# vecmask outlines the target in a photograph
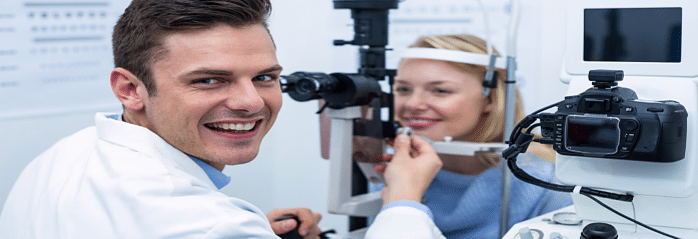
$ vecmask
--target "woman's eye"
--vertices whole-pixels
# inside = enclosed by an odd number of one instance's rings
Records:
[[[434,92],[440,94],[447,94],[451,93],[451,91],[443,89],[434,89]]]
[[[394,91],[397,93],[402,93],[409,92],[410,89],[406,87],[395,87]]]

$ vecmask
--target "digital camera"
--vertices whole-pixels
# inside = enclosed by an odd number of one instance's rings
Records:
[[[687,127],[687,113],[683,105],[675,101],[668,100],[658,101],[639,100],[635,92],[629,88],[618,87],[616,82],[623,79],[623,71],[615,70],[591,70],[588,77],[594,86],[579,95],[568,96],[557,105],[558,109],[555,113],[540,113],[541,133],[544,138],[552,138],[555,150],[560,154],[565,155],[621,159],[654,162],[673,162],[683,159],[685,155]]]

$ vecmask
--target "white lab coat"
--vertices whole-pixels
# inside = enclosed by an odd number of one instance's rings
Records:
[[[424,212],[415,208],[404,206],[399,206],[387,209],[378,214],[365,236],[366,239],[421,239],[436,238],[445,239],[441,232],[436,226],[431,218]]]
[[[0,217],[0,238],[63,238],[67,239],[92,238],[278,238],[273,232],[264,213],[252,204],[220,193],[202,169],[185,154],[172,146],[146,128],[112,119],[101,113],[96,115],[96,126],[87,128],[61,140],[30,163],[20,176],[7,199]],[[438,231],[427,215],[416,209],[397,206],[380,214],[367,237],[378,238],[388,238],[417,224],[429,232]],[[388,220],[391,216],[407,224],[394,225],[400,221]],[[403,212],[408,212],[410,219]]]

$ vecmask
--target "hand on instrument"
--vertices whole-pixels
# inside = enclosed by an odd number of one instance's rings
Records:
[[[321,213],[314,212],[307,208],[291,208],[289,209],[274,209],[266,215],[275,234],[280,235],[291,231],[298,226],[298,234],[306,239],[320,239],[319,235],[323,231],[317,226],[322,217]],[[293,216],[283,220],[277,221],[277,219],[286,216]],[[300,226],[296,220],[291,217],[295,217],[300,222]]]
[[[393,143],[393,147],[395,151],[395,155],[387,155],[383,158],[390,163],[376,166],[375,170],[384,173],[386,184],[381,194],[385,205],[391,202],[401,200],[410,200],[420,202],[423,195],[432,181],[436,174],[442,168],[442,162],[431,146],[425,141],[418,137],[411,138],[406,135],[400,134],[395,139]]]

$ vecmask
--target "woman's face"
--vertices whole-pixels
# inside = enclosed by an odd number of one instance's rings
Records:
[[[404,126],[408,126],[414,129],[417,134],[427,137],[432,140],[442,140],[447,136],[451,136],[454,140],[469,141],[474,137],[477,128],[482,126],[486,115],[490,112],[492,107],[488,98],[482,95],[483,87],[480,73],[465,72],[445,61],[428,59],[408,58],[402,61],[398,68],[394,86],[396,119]]]

